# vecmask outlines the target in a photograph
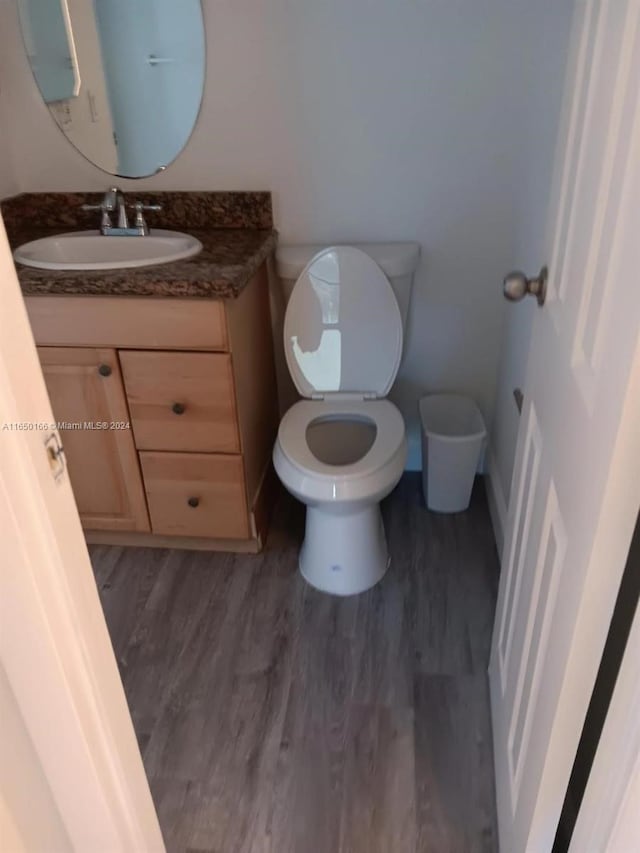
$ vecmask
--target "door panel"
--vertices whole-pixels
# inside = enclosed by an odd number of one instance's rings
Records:
[[[128,426],[129,418],[116,351],[111,349],[40,347],[38,351],[53,412],[58,422],[71,482],[82,523],[86,529],[146,531],[150,529],[139,466],[131,430]]]
[[[516,800],[519,793],[531,731],[533,712],[537,704],[542,683],[542,666],[548,651],[549,636],[552,618],[556,608],[559,576],[566,548],[566,535],[554,484],[551,480],[547,492],[540,534],[536,531],[537,550],[531,550],[532,562],[528,576],[532,581],[523,597],[524,606],[518,609],[526,612],[526,620],[518,624],[517,652],[514,656],[514,672],[510,681],[513,686],[513,697],[510,704],[509,739],[509,762],[510,778]]]
[[[506,672],[509,660],[515,623],[513,613],[519,599],[524,570],[523,563],[529,550],[529,537],[541,455],[541,438],[534,407],[530,406],[526,429],[520,479],[516,490],[517,498],[515,517],[516,527],[508,545],[507,552],[505,602],[500,614],[500,622],[498,647],[501,683],[504,689],[506,682]]]
[[[497,798],[501,848],[512,853],[551,850],[562,803],[606,635],[640,498],[640,403],[635,396],[634,371],[640,370],[640,239],[640,2],[636,0],[576,0],[572,61],[567,78],[564,111],[548,226],[549,287],[546,305],[537,311],[533,327],[505,541],[505,549],[490,667]],[[629,441],[628,418],[634,420],[635,445]],[[615,479],[614,472],[626,469],[626,479]]]

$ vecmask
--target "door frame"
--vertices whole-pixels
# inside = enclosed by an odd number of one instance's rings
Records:
[[[32,743],[41,778],[46,782],[72,850],[164,851],[164,845],[94,579],[62,453],[52,457],[45,443],[49,438],[53,449],[59,440],[6,235],[0,217],[0,281],[2,285],[2,310],[0,314],[0,515],[2,519],[3,561],[0,601],[0,660],[21,719]],[[17,788],[3,791],[4,805],[3,823],[24,842],[29,838],[29,821],[44,820],[35,801],[25,815],[24,796]],[[43,424],[47,428],[10,428],[10,424]]]
[[[580,853],[589,849],[622,853],[640,849],[640,815],[636,806],[640,800],[640,606],[637,606],[605,722],[571,839],[569,853]]]

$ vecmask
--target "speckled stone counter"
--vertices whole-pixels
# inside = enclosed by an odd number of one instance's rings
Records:
[[[60,294],[171,297],[236,298],[267,257],[275,250],[277,235],[272,226],[271,195],[267,192],[132,192],[125,193],[129,202],[140,200],[147,204],[160,203],[163,210],[146,214],[149,226],[184,231],[199,239],[203,245],[202,251],[194,257],[170,263],[137,268],[93,271],[57,271],[36,269],[17,264],[17,270],[23,293],[31,295]],[[62,193],[29,193],[1,201],[1,210],[12,248],[32,240],[73,230],[96,229],[98,212],[82,211],[81,206],[84,202],[99,203],[102,194]]]

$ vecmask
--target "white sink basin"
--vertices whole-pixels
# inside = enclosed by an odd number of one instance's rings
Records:
[[[129,268],[168,263],[196,255],[202,248],[201,242],[188,234],[168,230],[155,229],[147,236],[102,236],[99,231],[81,231],[65,233],[40,239],[22,245],[13,252],[15,261],[31,267],[52,270],[91,270]]]

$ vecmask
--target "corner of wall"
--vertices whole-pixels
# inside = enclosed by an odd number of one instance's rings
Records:
[[[16,166],[10,130],[12,125],[9,119],[10,113],[6,86],[4,82],[10,78],[9,71],[6,65],[6,52],[3,45],[0,51],[0,199],[17,194],[20,189],[19,182],[16,176]],[[0,31],[4,36],[8,23],[7,17],[10,12],[9,4],[0,4]]]
[[[0,200],[7,197],[17,194],[19,191],[19,185],[15,174],[14,163],[9,136],[8,137],[7,129],[10,125],[8,118],[8,113],[6,101],[0,88]]]

